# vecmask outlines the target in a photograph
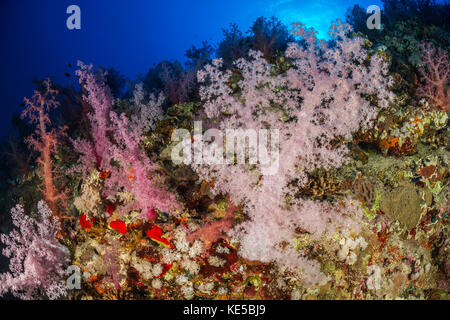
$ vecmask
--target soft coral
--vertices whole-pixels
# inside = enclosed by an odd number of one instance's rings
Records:
[[[83,98],[92,107],[92,112],[88,114],[91,127],[92,141],[79,139],[72,141],[76,151],[81,154],[79,165],[75,170],[82,171],[86,176],[92,169],[94,163],[98,169],[105,169],[110,158],[108,154],[111,146],[111,142],[108,138],[108,133],[110,129],[109,120],[109,113],[111,112],[114,100],[109,88],[105,83],[105,75],[102,71],[95,74],[92,70],[92,65],[87,66],[81,62],[77,62],[80,69],[76,71],[84,94]]]
[[[56,130],[51,128],[51,123],[49,113],[51,110],[59,106],[59,102],[56,100],[57,90],[52,89],[50,80],[46,79],[43,83],[44,87],[42,92],[36,90],[31,99],[25,98],[26,109],[22,113],[21,118],[28,117],[30,124],[36,124],[34,135],[29,136],[26,140],[30,147],[37,151],[39,155],[37,162],[42,169],[42,179],[43,177],[42,189],[44,197],[54,215],[58,215],[59,211],[58,204],[59,199],[64,204],[66,200],[66,193],[58,191],[54,183],[54,178],[56,174],[56,170],[53,163],[52,155],[56,153],[59,143],[60,138],[64,135],[65,127]]]
[[[77,74],[86,93],[85,98],[94,110],[89,116],[92,133],[92,141],[80,140],[73,141],[76,151],[81,154],[78,166],[75,170],[82,171],[86,175],[94,169],[107,170],[108,176],[105,180],[103,195],[115,197],[121,192],[126,191],[133,195],[134,199],[121,208],[122,212],[126,213],[131,210],[140,209],[146,218],[155,218],[154,209],[170,212],[174,209],[179,207],[174,195],[159,186],[163,176],[156,173],[157,165],[149,159],[141,145],[143,131],[151,128],[151,124],[161,116],[163,110],[159,110],[161,102],[153,99],[149,105],[138,105],[138,115],[134,115],[131,122],[124,113],[119,115],[112,110],[114,102],[110,89],[105,83],[104,73],[100,72],[96,74],[92,71],[92,66],[87,66],[80,62]],[[135,104],[140,104],[143,93],[138,91],[135,97]]]
[[[416,93],[420,97],[426,98],[428,102],[446,112],[450,111],[450,98],[448,92],[448,86],[450,75],[450,68],[448,55],[446,51],[440,48],[436,49],[429,44],[424,43],[422,46],[422,64],[423,66],[420,70],[420,72],[423,82],[418,88]]]

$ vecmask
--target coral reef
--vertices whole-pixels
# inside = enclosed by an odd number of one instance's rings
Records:
[[[4,255],[9,261],[9,269],[0,275],[0,295],[12,294],[20,299],[305,299],[449,299],[449,264],[448,253],[449,209],[448,44],[418,27],[429,23],[412,12],[407,20],[400,21],[391,0],[386,0],[385,13],[395,18],[388,29],[361,34],[361,12],[354,6],[348,17],[354,28],[338,20],[331,25],[329,42],[318,38],[315,30],[294,22],[291,34],[277,19],[258,18],[246,37],[234,26],[226,31],[213,59],[210,45],[188,50],[186,68],[179,63],[163,61],[126,90],[123,77],[112,69],[108,73],[80,63],[76,73],[81,88],[54,88],[47,79],[27,102],[23,114],[31,122],[20,136],[37,152],[22,160],[20,170],[10,171],[2,198],[16,204],[11,210],[12,226],[7,218],[0,220]],[[181,144],[183,156],[192,151],[191,161],[173,161],[173,154]],[[21,157],[21,143],[12,141],[11,156]],[[181,129],[187,135],[183,143],[174,140]],[[250,143],[259,138],[258,158]],[[206,133],[217,132],[213,139]],[[407,25],[415,26],[408,34]]]

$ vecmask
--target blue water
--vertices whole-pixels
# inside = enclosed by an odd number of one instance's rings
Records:
[[[216,44],[222,37],[222,28],[227,28],[230,23],[237,23],[242,31],[246,31],[259,16],[275,16],[287,25],[295,21],[301,21],[317,29],[320,35],[325,38],[331,21],[340,18],[344,19],[347,8],[356,4],[365,8],[372,4],[382,5],[379,0],[361,0],[357,1],[329,0],[310,1],[294,0],[234,0],[220,1],[216,0],[196,1],[166,0],[159,1],[143,0],[39,0],[0,0],[0,33],[1,37],[0,64],[0,137],[8,129],[13,112],[21,109],[20,104],[25,96],[31,96],[34,89],[31,79],[48,77],[61,84],[65,85],[75,81],[72,70],[67,67],[70,62],[75,68],[77,60],[108,68],[112,67],[133,80],[139,73],[145,74],[152,65],[164,59],[168,60],[175,59],[184,61],[184,51],[194,45],[198,46],[206,39],[212,44]],[[81,7],[81,30],[68,30],[66,26],[66,8],[73,3]],[[69,72],[71,77],[64,76],[64,72]]]

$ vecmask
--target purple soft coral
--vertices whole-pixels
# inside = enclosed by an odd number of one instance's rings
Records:
[[[10,258],[10,269],[11,273],[0,274],[0,296],[9,291],[14,295],[22,299],[34,299],[47,297],[51,299],[55,299],[66,294],[66,284],[62,278],[65,273],[64,266],[69,262],[69,253],[66,247],[59,243],[57,236],[60,227],[58,220],[52,217],[51,211],[42,199],[38,204],[39,221],[24,214],[24,210],[22,206],[18,205],[11,210],[13,223],[18,229],[11,231],[9,235],[1,234],[0,239],[7,247],[2,251],[5,256]]]

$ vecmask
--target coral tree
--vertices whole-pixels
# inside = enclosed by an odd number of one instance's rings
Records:
[[[29,118],[29,122],[36,125],[34,135],[29,136],[26,140],[30,147],[39,153],[37,162],[42,169],[42,191],[45,199],[54,215],[59,215],[58,201],[65,205],[67,197],[65,193],[58,191],[55,185],[54,180],[58,173],[54,166],[52,157],[57,151],[61,138],[64,134],[64,127],[57,130],[51,128],[51,123],[49,114],[51,110],[59,106],[59,102],[55,99],[58,91],[52,88],[50,80],[43,81],[44,88],[42,92],[36,90],[31,99],[25,98],[26,108],[22,113],[21,118]]]

